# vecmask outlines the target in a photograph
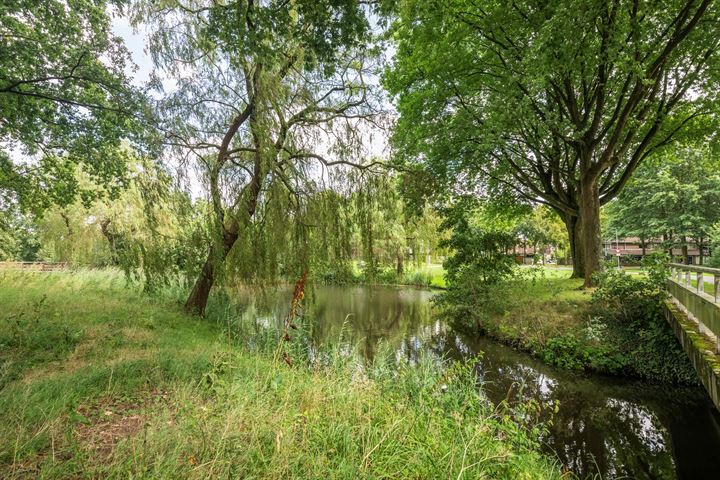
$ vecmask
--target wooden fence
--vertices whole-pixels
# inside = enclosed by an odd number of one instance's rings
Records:
[[[4,270],[7,271],[21,271],[44,272],[62,271],[68,268],[68,264],[64,262],[0,262],[0,271]]]

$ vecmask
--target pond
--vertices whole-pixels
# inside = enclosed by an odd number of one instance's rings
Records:
[[[424,353],[460,360],[479,358],[479,370],[486,394],[493,402],[533,399],[546,404],[559,400],[559,411],[553,415],[549,433],[543,440],[543,448],[571,470],[582,477],[599,473],[603,478],[680,479],[718,478],[720,470],[720,416],[701,387],[670,387],[631,380],[594,375],[582,375],[550,367],[525,354],[486,338],[477,338],[456,332],[433,315],[431,291],[402,287],[355,287],[319,286],[309,290],[306,302],[307,318],[312,319],[310,338],[315,346],[343,341],[355,346],[359,354],[372,359],[382,347],[411,360]],[[282,322],[289,308],[290,296],[289,290],[260,295],[252,292],[239,293],[242,309],[261,323]]]

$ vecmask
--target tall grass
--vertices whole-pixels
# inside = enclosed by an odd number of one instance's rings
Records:
[[[185,316],[175,300],[180,292],[167,291],[158,298],[145,297],[116,271],[71,273],[0,273],[0,373],[0,470],[2,478],[100,478],[506,478],[510,479],[561,478],[554,463],[536,452],[542,425],[524,424],[528,411],[493,406],[481,395],[472,366],[448,366],[428,357],[411,364],[396,361],[390,354],[371,364],[361,362],[342,341],[317,352],[305,338],[302,326],[284,346],[278,341],[280,332],[262,326],[236,310],[228,299],[216,295],[205,320]],[[286,348],[294,361],[289,367],[278,351]]]

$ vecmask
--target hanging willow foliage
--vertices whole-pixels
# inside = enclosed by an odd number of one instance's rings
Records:
[[[338,185],[333,186],[313,184],[305,185],[313,189],[300,196],[293,195],[280,180],[273,179],[262,196],[263,202],[259,205],[253,221],[247,221],[240,229],[242,233],[228,255],[226,280],[234,282],[248,282],[255,283],[282,280],[293,281],[304,271],[321,272],[330,269],[337,270],[352,259],[354,253],[351,247],[353,233],[358,226],[353,198]]]

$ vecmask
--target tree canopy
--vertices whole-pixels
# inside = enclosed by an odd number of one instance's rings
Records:
[[[614,209],[635,202],[645,172],[633,183],[632,176],[645,164],[668,173],[651,187],[664,191],[666,204],[676,195],[686,205],[712,201],[707,185],[694,193],[678,183],[679,168],[693,174],[711,153],[693,153],[693,164],[682,165],[676,143],[713,139],[720,90],[717,49],[720,42],[720,6],[708,0],[511,2],[431,1],[367,2],[360,0],[309,1],[50,0],[37,7],[29,0],[14,0],[0,7],[1,42],[0,61],[0,234],[10,239],[13,227],[27,234],[3,249],[3,256],[82,257],[146,270],[161,279],[163,248],[176,253],[178,241],[191,239],[193,259],[166,255],[167,267],[197,276],[185,308],[202,313],[212,286],[226,278],[254,279],[301,275],[309,266],[327,270],[332,263],[363,256],[367,273],[376,274],[376,260],[402,273],[408,252],[427,254],[438,242],[439,211],[449,226],[469,231],[478,226],[446,220],[467,218],[468,197],[491,202],[477,211],[503,211],[506,218],[479,230],[506,234],[523,244],[561,246],[557,217],[564,223],[575,274],[590,282],[600,254],[600,206],[610,203]],[[148,27],[147,50],[155,66],[145,93],[130,85],[130,55],[111,29],[114,14],[130,14],[134,24]],[[386,41],[398,48],[382,80],[396,101],[400,116],[394,126],[392,162],[372,156],[372,134],[389,124],[386,100],[378,82]],[[691,233],[686,226],[663,226],[666,235],[705,238],[713,235],[708,226]],[[630,209],[621,215],[637,229],[650,228]],[[80,244],[104,241],[109,247],[95,256]],[[685,214],[684,225],[701,220],[701,206]],[[379,175],[390,163],[404,172],[401,176]],[[394,20],[387,36],[381,31],[387,17]],[[626,188],[632,188],[620,202],[610,202]],[[174,212],[163,220],[157,214],[162,207]],[[433,196],[431,203],[408,201]],[[59,237],[52,248],[47,233]],[[101,199],[109,192],[118,204]],[[27,216],[49,210],[44,218]]]
[[[213,246],[185,307],[202,314],[211,287],[222,274],[225,261],[240,238],[246,252],[242,263],[261,258],[246,249],[253,244],[251,233],[261,225],[274,222],[278,229],[286,228],[302,215],[302,201],[328,177],[325,168],[340,164],[366,168],[373,164],[362,165],[362,120],[371,120],[379,112],[367,79],[374,52],[367,45],[371,36],[367,7],[357,0],[276,2],[257,3],[251,0],[219,4],[215,2],[196,2],[189,6],[181,2],[140,2],[135,18],[152,26],[150,49],[157,68],[156,78],[173,78],[177,87],[161,99],[158,109],[166,144],[174,148],[175,158],[183,168],[196,164],[212,209]]]
[[[511,191],[534,202],[546,203],[562,215],[567,227],[576,275],[584,275],[588,284],[599,265],[600,242],[599,207],[618,195],[642,161],[674,140],[709,124],[697,119],[714,113],[718,100],[717,50],[720,39],[719,5],[711,0],[644,2],[586,0],[535,2],[475,2],[464,0],[433,2],[410,0],[401,2],[393,34],[399,50],[384,82],[396,96],[400,117],[394,138],[398,150],[411,162],[420,162],[446,188],[470,191]]]
[[[131,86],[128,75],[131,62],[121,39],[111,34],[109,12],[123,8],[126,1],[50,0],[40,2],[29,0],[9,0],[0,5],[0,208],[7,208],[8,202],[20,202],[24,208],[39,210],[55,203],[70,203],[80,194],[88,202],[94,193],[81,190],[74,178],[77,164],[114,195],[125,185],[128,149],[119,147],[131,145],[140,151],[147,147],[146,135],[150,133],[141,118],[144,114],[144,96]]]
[[[638,237],[644,243],[652,239],[662,240],[667,248],[674,246],[686,247],[691,238],[700,248],[700,258],[702,262],[704,247],[708,246],[713,226],[720,221],[720,166],[718,158],[707,146],[678,145],[653,158],[639,168],[624,190],[615,201],[608,203],[608,224],[606,229],[607,233]]]

